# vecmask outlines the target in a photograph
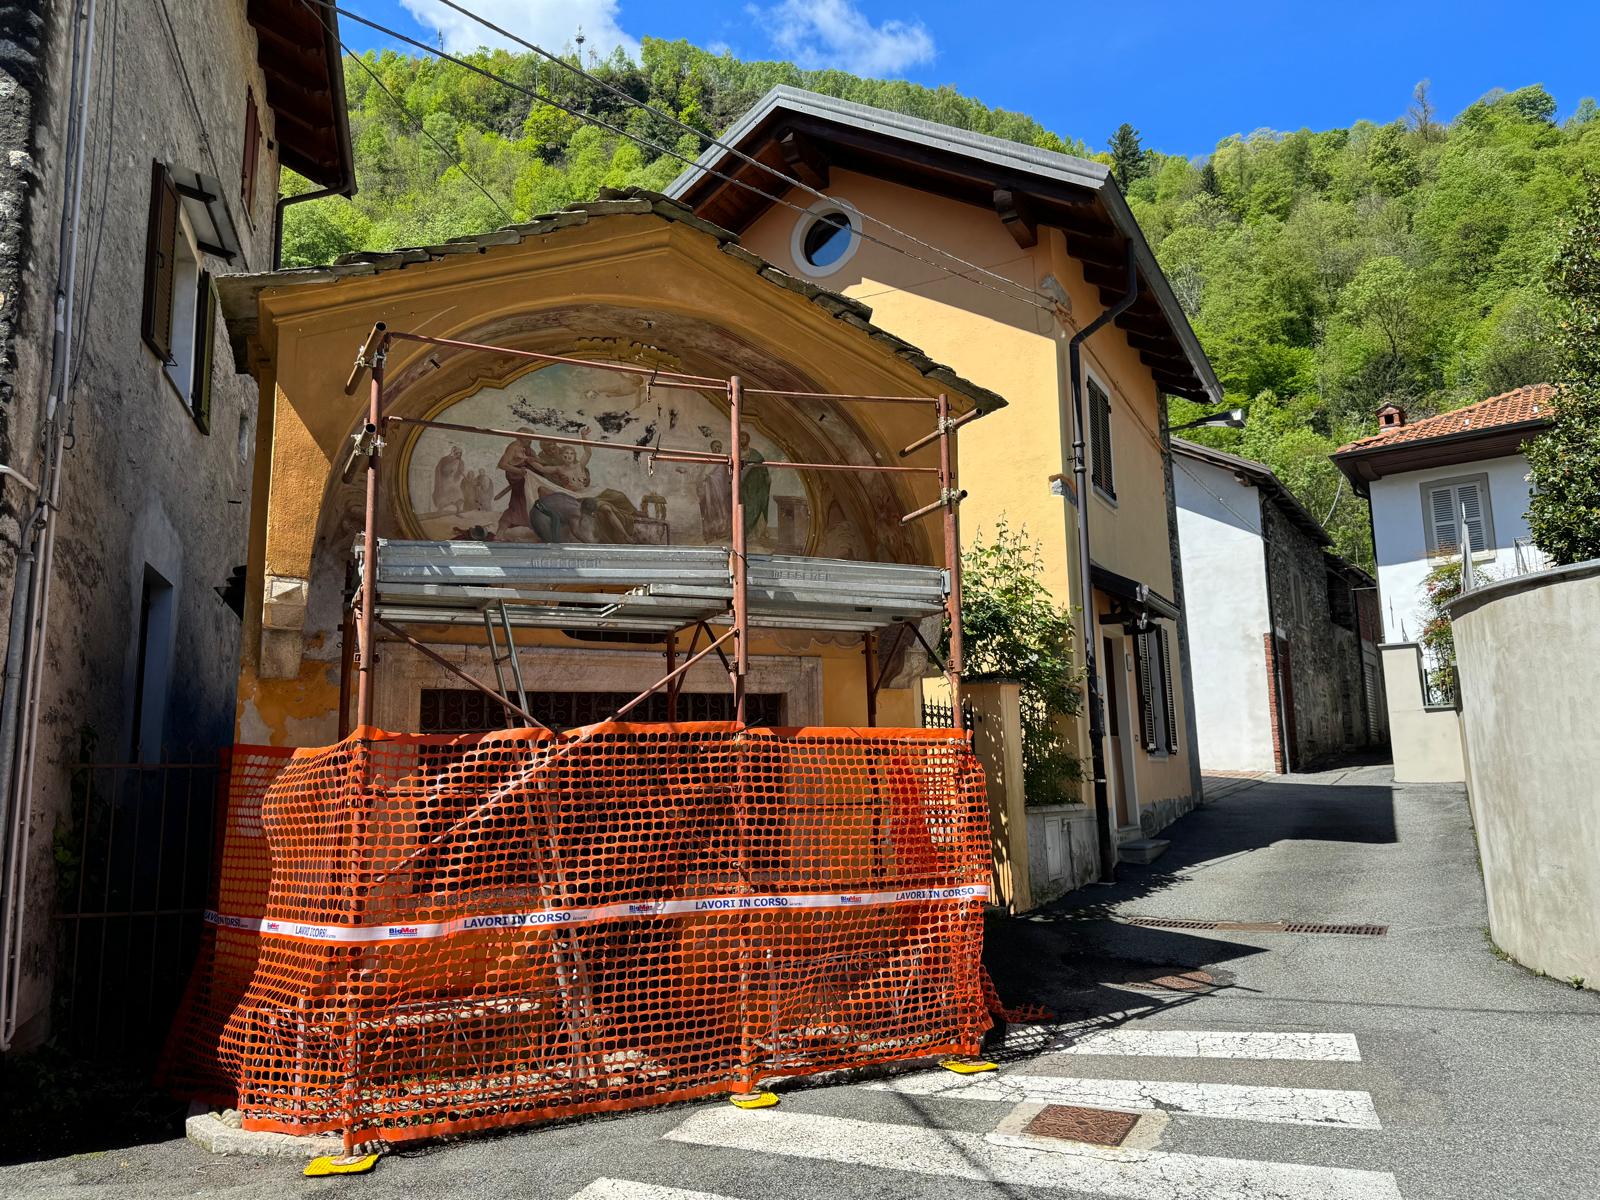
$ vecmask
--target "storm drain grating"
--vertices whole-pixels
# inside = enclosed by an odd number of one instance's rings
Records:
[[[1138,1114],[1111,1110],[1059,1105],[1046,1105],[1026,1127],[1025,1133],[1105,1146],[1120,1146],[1139,1120]]]
[[[1136,926],[1157,928],[1243,932],[1269,932],[1369,936],[1384,936],[1388,926],[1375,924],[1341,924],[1279,921],[1275,922],[1211,921],[1171,918],[1130,916],[1122,918],[1124,923]]]

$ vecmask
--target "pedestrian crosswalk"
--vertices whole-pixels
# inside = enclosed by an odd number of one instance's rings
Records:
[[[571,1200],[797,1200],[815,1194],[804,1182],[818,1163],[868,1172],[874,1194],[887,1195],[884,1172],[900,1172],[917,1195],[939,1180],[991,1186],[996,1196],[1067,1194],[1133,1200],[1403,1200],[1393,1174],[1370,1166],[1383,1125],[1370,1093],[1352,1088],[1280,1086],[1308,1073],[1310,1083],[1359,1081],[1361,1048],[1352,1034],[1118,1028],[1091,1032],[1028,1063],[999,1072],[965,1076],[934,1069],[824,1093],[797,1093],[779,1107],[751,1113],[722,1104],[695,1109],[663,1135],[666,1142],[718,1153],[737,1179],[747,1171],[762,1181],[755,1191],[709,1192],[608,1178],[596,1180]],[[1048,1104],[1107,1109],[1140,1115],[1133,1133],[1119,1146],[1101,1146],[1031,1133],[1027,1123]],[[1194,1130],[1240,1128],[1225,1122],[1341,1130],[1295,1162],[1293,1133],[1208,1143]],[[1273,1086],[1214,1079],[1219,1074],[1276,1080]],[[1236,1060],[1235,1066],[1184,1064],[1192,1059]],[[1206,1121],[1174,1128],[1171,1117],[1206,1117]],[[1345,1147],[1364,1167],[1341,1165]],[[1275,1148],[1267,1157],[1247,1153],[1262,1144]],[[1219,1146],[1235,1155],[1190,1152]]]

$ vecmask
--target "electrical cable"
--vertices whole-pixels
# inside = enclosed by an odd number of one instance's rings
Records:
[[[459,156],[428,131],[422,121],[415,117],[399,98],[391,91],[373,68],[342,41],[338,40],[339,49],[362,69],[390,101],[416,132],[429,140],[495,207],[505,221],[509,224],[515,219],[509,209],[469,170]],[[321,12],[308,0],[301,0],[302,5],[313,14],[330,34],[337,35],[325,12]]]
[[[1045,295],[1035,289],[961,258],[938,246],[867,213],[854,204],[824,192],[685,122],[680,118],[634,96],[574,64],[493,22],[454,0],[438,0],[442,4],[507,39],[512,41],[624,101],[649,113],[769,174],[779,180],[819,199],[832,201],[891,233],[1016,289],[1047,300]]]
[[[340,6],[333,0],[303,0],[321,6],[436,58],[456,65],[526,96],[689,166],[699,167],[695,160],[640,135],[632,133],[588,112],[542,94],[537,91]],[[863,239],[989,290],[1013,302],[1024,303],[1053,315],[1057,312],[1056,303],[1013,281],[1011,286],[1026,290],[1028,294],[1010,293],[864,231],[857,231]],[[807,209],[722,172],[706,168],[706,173],[802,215],[810,215]],[[938,252],[956,262],[966,262],[942,250]]]

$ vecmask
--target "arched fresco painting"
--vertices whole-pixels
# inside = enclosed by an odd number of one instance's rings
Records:
[[[430,420],[521,432],[517,438],[424,428],[404,447],[404,520],[416,537],[557,543],[724,544],[730,539],[730,498],[725,467],[715,464],[652,461],[648,455],[560,444],[540,436],[578,437],[642,448],[659,446],[726,454],[729,426],[726,410],[703,393],[650,387],[648,377],[559,363],[529,371],[502,386],[486,386],[431,413]],[[754,420],[745,421],[743,489],[747,540],[753,551],[800,554],[814,551],[817,503],[800,472],[769,470],[763,462],[793,457]]]

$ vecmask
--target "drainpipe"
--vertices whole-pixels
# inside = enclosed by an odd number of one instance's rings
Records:
[[[338,141],[343,174],[339,182],[333,186],[293,196],[279,196],[274,205],[274,227],[271,254],[271,271],[280,270],[285,211],[290,205],[336,196],[352,197],[357,189],[354,173],[353,154],[348,121],[335,119],[335,130]],[[337,33],[337,26],[331,17],[323,22],[325,55],[330,67],[328,72],[333,110],[336,115],[345,112],[347,106],[342,65],[342,50]]]
[[[1100,866],[1100,883],[1112,883],[1115,879],[1114,851],[1105,764],[1105,731],[1103,701],[1097,676],[1097,620],[1094,611],[1089,521],[1089,492],[1085,451],[1085,423],[1080,344],[1131,306],[1139,292],[1134,243],[1130,238],[1127,249],[1128,284],[1126,293],[1070,339],[1068,348],[1070,388],[1073,408],[1073,472],[1077,501],[1078,564],[1083,600],[1085,665],[1087,680],[1091,758]]]

